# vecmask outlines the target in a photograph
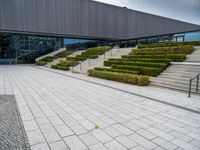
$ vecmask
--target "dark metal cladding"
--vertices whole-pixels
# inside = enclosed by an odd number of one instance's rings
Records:
[[[200,26],[184,22],[144,13],[132,10],[125,8],[114,6],[107,4],[97,2],[90,0],[0,0],[0,32],[11,32],[42,35],[54,35],[68,37],[90,38],[99,39],[127,39],[151,36],[157,35],[161,35],[177,33],[200,30]]]

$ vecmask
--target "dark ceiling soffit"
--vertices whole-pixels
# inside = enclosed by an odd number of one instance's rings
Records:
[[[36,36],[48,36],[53,37],[68,38],[83,39],[94,40],[98,40],[107,41],[105,40],[112,41],[121,41],[122,39],[111,38],[105,37],[94,37],[79,35],[63,34],[48,33],[42,32],[32,32],[24,31],[8,30],[0,29],[0,33],[15,34],[29,35]]]

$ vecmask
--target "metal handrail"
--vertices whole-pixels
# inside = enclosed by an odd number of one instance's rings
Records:
[[[198,75],[191,79],[190,78],[189,89],[188,97],[191,97],[192,87],[192,83],[194,80],[198,80],[196,82],[196,93],[198,93],[199,89],[199,84],[200,76],[200,72]]]

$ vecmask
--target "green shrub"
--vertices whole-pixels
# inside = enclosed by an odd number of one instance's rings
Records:
[[[149,85],[150,81],[150,79],[146,77],[142,76],[138,76],[138,85],[141,86],[145,86]]]
[[[162,43],[150,44],[146,44],[138,45],[138,48],[150,48],[161,47],[165,47],[178,46],[187,45],[200,46],[200,41],[193,41],[189,42],[176,42],[178,43],[174,42]]]
[[[107,51],[111,49],[113,47],[105,46],[99,46],[101,47],[96,47],[87,49],[86,51],[81,53],[81,55],[77,55],[76,57],[69,57],[65,60],[72,61],[83,61],[89,59],[94,59],[98,58],[98,55],[102,55],[103,54]]]
[[[138,62],[124,61],[104,61],[104,66],[119,65],[135,66],[141,66],[145,67],[160,68],[164,69],[170,64],[160,63],[156,63],[142,62]]]
[[[36,63],[35,64],[39,66],[44,66],[48,63],[47,62],[41,61],[36,61]]]
[[[138,71],[141,73],[139,74],[150,76],[158,76],[163,70],[164,69],[156,68],[145,67],[135,66],[120,65],[112,65],[112,67],[111,65],[112,69],[120,69],[127,70]]]
[[[85,58],[90,59],[94,59],[98,58],[98,55],[78,55],[75,57]]]
[[[83,61],[87,59],[86,57],[67,57],[66,60],[71,61]]]
[[[134,55],[122,56],[122,58],[139,59],[137,58],[146,59],[170,59],[172,61],[183,61],[185,60],[187,55],[185,54],[159,54],[161,55],[154,54],[151,54],[147,55]]]
[[[134,71],[128,70],[118,69],[106,68],[96,67],[95,70],[103,71],[114,72],[122,73],[133,74],[140,74],[140,72],[138,71]]]
[[[164,59],[166,58],[160,59],[152,59],[148,58],[150,59],[146,58],[124,58],[120,59],[110,59],[107,61],[124,61],[139,62],[148,62],[152,63],[150,62],[155,63],[164,63],[169,64],[171,60],[172,59]]]
[[[67,50],[60,52],[54,56],[57,58],[62,58],[67,57],[67,56],[72,54],[73,52],[74,51]]]
[[[186,46],[182,46],[170,47],[165,47],[149,48],[137,49],[133,49],[131,53],[129,54],[132,55],[147,55],[152,53],[157,54],[191,54],[194,50],[193,46],[187,45]]]
[[[56,64],[58,65],[52,65],[51,68],[60,70],[67,71],[69,70],[69,67],[67,66]]]
[[[48,56],[46,57],[41,59],[40,61],[47,62],[47,63],[51,62],[56,58],[53,56]]]
[[[99,47],[88,48],[87,51],[108,51],[113,48],[109,46],[97,46]]]
[[[75,66],[79,64],[79,62],[77,61],[72,61],[62,60],[58,63],[61,65],[70,66]]]
[[[94,77],[110,80],[114,81],[118,81],[119,82],[131,84],[143,86],[147,86],[150,82],[149,78],[147,77],[136,75],[120,73],[104,71],[92,70],[88,70],[88,75]]]

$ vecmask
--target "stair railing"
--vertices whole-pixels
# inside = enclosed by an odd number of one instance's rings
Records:
[[[196,81],[196,93],[198,93],[199,89],[199,84],[200,76],[200,72],[198,75],[191,79],[190,78],[189,89],[188,97],[191,97],[192,89],[192,84],[195,79]]]

